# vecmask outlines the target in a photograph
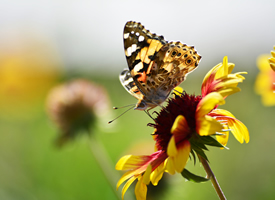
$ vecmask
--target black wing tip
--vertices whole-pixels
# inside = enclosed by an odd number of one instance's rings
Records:
[[[126,26],[127,25],[136,24],[141,25],[141,22],[137,22],[132,20],[128,21],[127,21],[125,25]]]

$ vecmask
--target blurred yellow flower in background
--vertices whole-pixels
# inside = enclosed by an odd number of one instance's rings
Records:
[[[270,59],[270,55],[262,55],[258,57],[257,62],[258,67],[260,71],[256,79],[255,84],[255,90],[257,94],[261,95],[261,98],[263,105],[267,106],[271,106],[275,105],[275,92],[274,94],[275,88],[275,84],[274,86],[275,80],[275,74],[274,70],[275,62],[275,53],[271,51],[271,53],[273,57],[271,58]]]
[[[25,118],[30,117],[36,107],[43,105],[43,102],[48,90],[53,86],[60,75],[61,71],[61,62],[57,52],[51,42],[52,41],[47,40],[39,35],[21,35],[19,36],[12,36],[5,39],[1,38],[3,44],[0,48],[0,115],[7,119],[16,117]]]

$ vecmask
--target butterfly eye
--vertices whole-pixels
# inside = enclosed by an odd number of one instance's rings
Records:
[[[135,108],[138,110],[145,110],[147,108],[147,104],[145,102],[141,101],[138,106],[138,107]]]

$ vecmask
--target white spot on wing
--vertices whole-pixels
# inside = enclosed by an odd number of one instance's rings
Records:
[[[144,36],[140,35],[142,36],[139,36],[138,41],[140,42],[144,41]]]
[[[134,44],[132,46],[132,53],[136,51],[137,46],[138,45]]]
[[[131,34],[134,34],[134,31],[131,31]]]
[[[129,37],[129,33],[125,33],[124,35],[124,39],[127,39]]]
[[[131,56],[134,51],[135,53],[137,46],[138,45],[134,44],[133,45],[127,48],[125,53],[126,53],[127,56]]]
[[[138,64],[134,66],[134,71],[137,72],[141,69],[143,69],[143,64],[144,63],[140,62]]]
[[[136,32],[136,36],[139,36],[140,35],[139,32]]]
[[[131,56],[132,53],[131,46],[127,48],[126,52],[125,52],[127,56]]]

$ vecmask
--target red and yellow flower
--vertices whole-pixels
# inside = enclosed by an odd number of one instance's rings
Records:
[[[135,195],[138,200],[146,199],[147,190],[147,186],[150,182],[156,186],[162,177],[164,172],[168,172],[169,174],[182,173],[191,153],[195,158],[195,153],[207,160],[204,150],[207,149],[205,145],[223,147],[227,144],[229,130],[231,131],[237,140],[242,143],[249,142],[249,134],[245,125],[234,117],[229,111],[216,108],[225,103],[225,97],[241,90],[236,86],[245,79],[240,75],[246,72],[231,74],[235,64],[228,63],[226,56],[223,62],[214,67],[205,77],[202,84],[202,95],[197,96],[188,94],[184,92],[179,95],[175,94],[175,97],[168,100],[168,104],[165,109],[161,110],[155,120],[155,124],[148,124],[155,128],[153,135],[155,142],[155,146],[156,152],[150,155],[135,156],[133,155],[126,155],[119,160],[116,166],[116,170],[128,170],[117,183],[117,189],[123,182],[127,181],[122,190],[122,200],[126,191],[133,182],[137,179],[138,181],[135,188]],[[216,135],[218,142],[210,136]]]

